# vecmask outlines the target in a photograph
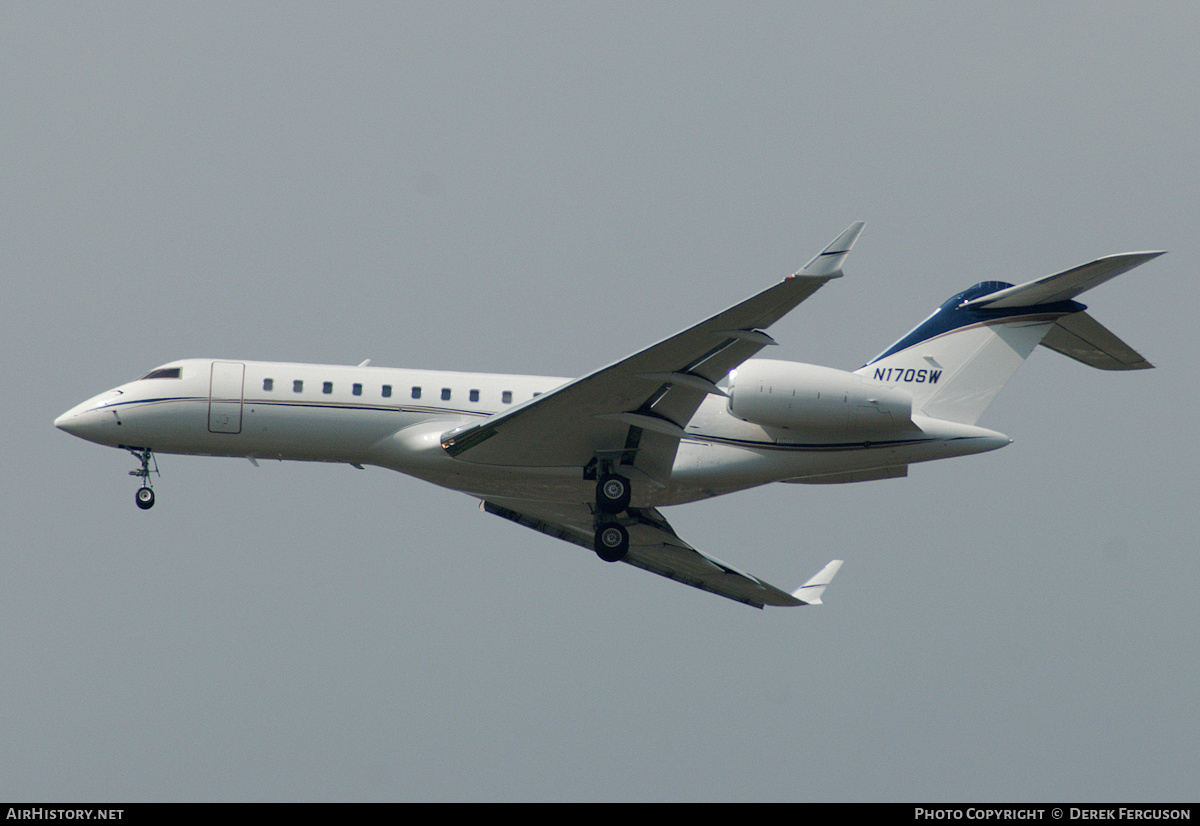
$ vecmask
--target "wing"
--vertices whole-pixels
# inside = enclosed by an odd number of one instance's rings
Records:
[[[696,549],[680,538],[658,509],[628,509],[620,520],[629,534],[630,546],[623,562],[670,579],[761,609],[765,606],[794,606],[821,603],[821,594],[842,563],[835,559],[807,582],[790,594]],[[577,505],[500,499],[482,501],[483,510],[549,535],[591,550],[593,546],[594,518],[590,508],[582,504]]]
[[[471,462],[517,466],[584,466],[598,456],[607,455],[623,465],[634,465],[653,479],[663,481],[669,476],[678,442],[688,421],[708,394],[725,395],[715,383],[766,345],[776,343],[763,331],[829,281],[841,275],[841,265],[865,224],[856,222],[796,274],[778,284],[690,328],[630,356],[503,413],[443,434],[442,445],[452,456]]]

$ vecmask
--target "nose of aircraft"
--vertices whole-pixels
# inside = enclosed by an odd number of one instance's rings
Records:
[[[82,438],[88,438],[89,424],[94,427],[94,414],[90,416],[84,405],[79,405],[63,413],[54,420],[54,425],[60,430]]]
[[[57,417],[54,421],[54,425],[59,429],[72,434],[72,417],[69,411]]]
[[[57,428],[82,439],[104,443],[106,433],[110,429],[107,425],[115,423],[117,418],[112,411],[102,410],[103,402],[100,396],[79,404],[60,415],[53,422]]]

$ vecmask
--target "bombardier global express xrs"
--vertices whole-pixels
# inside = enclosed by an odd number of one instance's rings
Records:
[[[987,406],[1038,343],[1096,368],[1115,370],[1151,368],[1142,357],[1091,317],[1074,297],[1157,256],[1159,251],[1113,255],[1020,285],[988,280],[959,293],[876,358],[855,371],[751,357],[775,341],[764,331],[830,280],[842,275],[842,264],[864,225],[855,223],[796,274],[733,307],[611,365],[577,379],[327,365],[200,359],[172,362],[74,407],[56,420],[56,427],[86,440],[131,451],[139,460],[137,504],[145,510],[155,503],[151,482],[158,453],[349,463],[392,469],[479,498],[483,510],[634,566],[755,607],[815,604],[842,562],[835,559],[795,592],[784,591],[694,548],[676,534],[658,509],[774,482],[822,484],[904,477],[911,463],[984,452],[1010,444],[1007,436],[975,425]]]

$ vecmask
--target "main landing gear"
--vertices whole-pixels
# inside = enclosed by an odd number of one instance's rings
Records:
[[[600,559],[609,562],[618,562],[626,556],[629,546],[629,534],[624,525],[617,521],[617,516],[628,509],[631,499],[631,489],[629,480],[608,470],[600,476],[596,486],[596,523],[594,539],[594,548]]]
[[[129,475],[142,479],[142,485],[135,494],[135,502],[140,509],[147,510],[154,506],[155,496],[150,479],[151,474],[160,475],[151,449],[145,448],[134,448],[125,446],[125,448],[140,460],[140,468],[129,472]]]

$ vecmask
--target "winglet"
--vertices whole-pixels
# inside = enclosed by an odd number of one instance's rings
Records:
[[[843,560],[831,560],[823,569],[792,593],[793,597],[809,605],[815,605],[822,604],[821,596],[824,590],[830,583],[835,575],[843,564]]]
[[[841,276],[841,267],[846,257],[866,223],[860,221],[852,224],[834,241],[800,270],[794,276],[800,276],[832,278]]]

